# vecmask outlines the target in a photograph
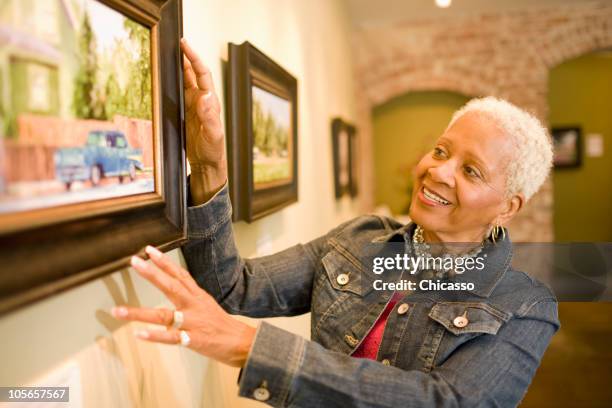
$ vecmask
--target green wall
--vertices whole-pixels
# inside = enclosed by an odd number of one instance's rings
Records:
[[[394,214],[405,213],[409,204],[409,194],[411,170],[425,153],[432,149],[435,141],[442,133],[448,124],[453,112],[465,104],[470,98],[459,94],[448,92],[412,92],[399,97],[375,108],[373,114],[375,189],[376,204],[387,204]]]
[[[554,190],[554,224],[556,241],[612,241],[612,53],[590,54],[564,63],[552,69],[550,73],[549,92],[548,100],[550,108],[549,122],[551,126],[578,125],[582,127],[583,141],[583,165],[578,168],[553,170]],[[603,135],[604,147],[604,155],[600,157],[587,157],[586,152],[586,138],[591,132]]]

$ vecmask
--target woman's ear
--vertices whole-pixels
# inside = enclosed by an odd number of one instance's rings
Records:
[[[505,210],[498,216],[498,220],[500,225],[504,225],[508,222],[523,208],[525,201],[524,194],[520,193],[511,197],[507,202]]]

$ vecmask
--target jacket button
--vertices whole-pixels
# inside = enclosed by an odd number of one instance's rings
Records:
[[[407,303],[403,303],[398,307],[397,312],[400,316],[401,315],[405,314],[409,309],[409,305]]]
[[[261,387],[254,389],[253,396],[254,398],[259,401],[267,401],[270,397],[270,392],[265,388]]]
[[[349,281],[349,277],[348,274],[342,273],[337,276],[337,283],[342,286],[346,285]]]
[[[453,325],[458,328],[462,328],[468,325],[469,321],[467,318],[467,312],[463,314],[463,315],[455,317],[455,318],[453,321]]]
[[[390,360],[386,359],[384,359],[381,361],[383,365],[388,366],[390,366]]]

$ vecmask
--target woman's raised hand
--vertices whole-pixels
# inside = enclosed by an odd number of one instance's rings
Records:
[[[221,122],[221,112],[220,103],[215,91],[210,70],[204,65],[185,39],[181,39],[181,48],[183,52],[186,130],[187,135],[186,150],[191,169],[191,191],[194,205],[202,204],[222,188],[227,179],[227,166],[225,150],[223,126]]]
[[[181,332],[189,338],[188,347],[206,356],[235,367],[244,366],[257,329],[235,319],[222,309],[208,293],[201,289],[186,270],[172,262],[169,258],[153,247],[149,246],[145,249],[153,263],[148,263],[136,256],[132,257],[131,264],[141,275],[162,291],[183,315],[183,321],[180,328],[174,327],[174,311],[167,309],[140,308],[123,306],[115,307],[111,312],[114,317],[123,320],[144,322],[165,326],[166,330],[141,330],[136,333],[139,337],[148,341],[170,344],[181,344]]]

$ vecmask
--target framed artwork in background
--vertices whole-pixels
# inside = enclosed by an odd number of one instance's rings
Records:
[[[297,121],[297,80],[283,68],[248,42],[238,45],[229,43],[229,60],[227,80],[228,148],[229,179],[234,221],[244,220],[250,222],[276,211],[298,200],[298,144]]]
[[[356,127],[344,121],[340,118],[334,118],[331,125],[332,131],[332,139],[333,161],[334,175],[335,197],[338,199],[347,194],[354,198],[357,194],[357,175],[356,167],[357,163],[356,154]]]
[[[580,167],[582,162],[582,136],[581,127],[577,126],[572,126],[570,127],[556,127],[552,128],[551,133],[553,141],[553,148],[554,154],[553,158],[554,168],[573,168]]]
[[[148,243],[168,250],[185,241],[185,176],[182,74],[179,41],[182,35],[182,0],[107,0],[41,1],[31,10],[28,2],[9,0],[3,6],[9,17],[0,39],[0,148],[0,313],[128,265],[130,256],[140,252]]]

